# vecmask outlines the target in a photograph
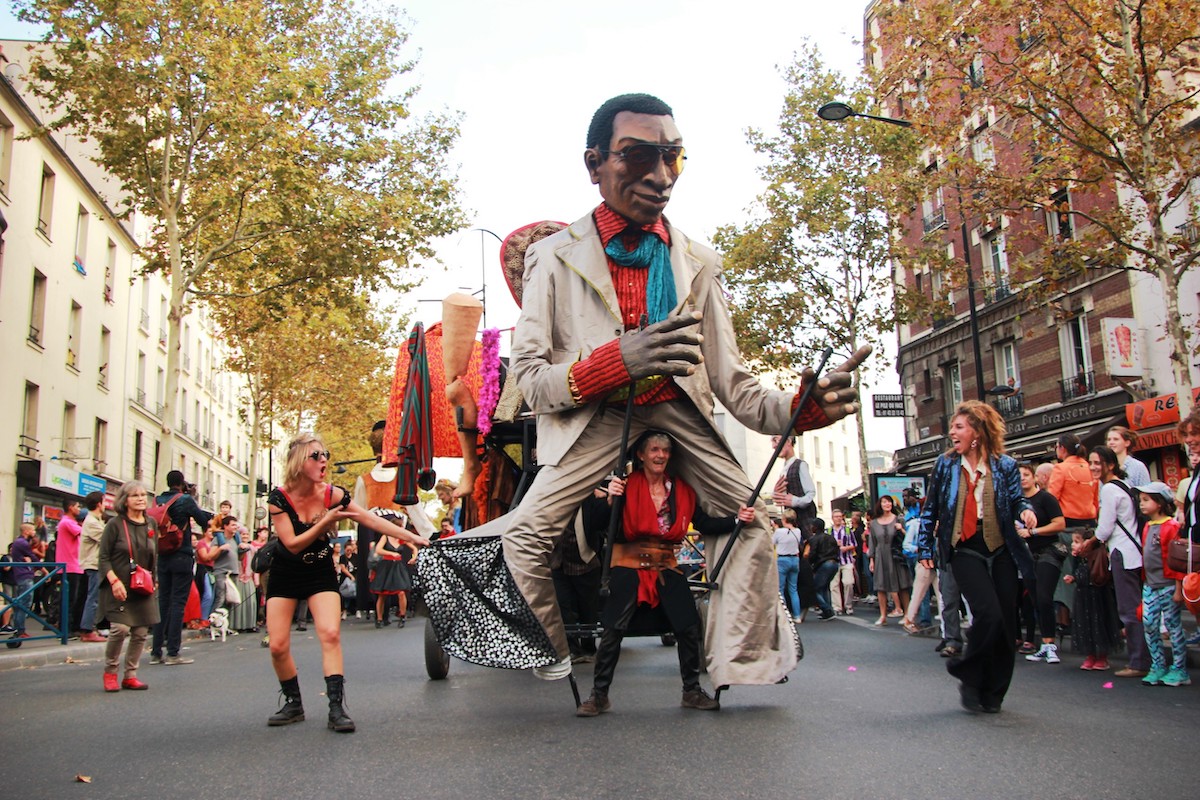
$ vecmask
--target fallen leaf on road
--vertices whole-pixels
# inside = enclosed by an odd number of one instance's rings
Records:
[[[91,784],[93,779],[89,776],[78,774],[75,777],[75,782],[86,783]]]
[[[1110,681],[1105,683],[1102,688],[1107,689],[1112,689],[1114,684]]]
[[[849,672],[855,672],[857,671],[857,667],[855,666],[849,666],[848,669]]]

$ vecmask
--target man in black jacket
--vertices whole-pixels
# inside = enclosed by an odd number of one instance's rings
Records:
[[[831,601],[831,582],[838,569],[840,548],[836,539],[826,531],[824,519],[816,518],[809,523],[810,535],[810,561],[813,571],[818,605],[821,610],[819,619],[823,621],[833,619],[835,615]]]
[[[184,613],[193,579],[194,555],[190,522],[195,521],[203,531],[207,527],[213,515],[199,508],[194,498],[185,490],[186,484],[183,473],[173,469],[167,474],[168,491],[156,497],[156,504],[163,505],[174,501],[166,512],[171,520],[183,533],[181,544],[175,552],[159,556],[158,562],[158,583],[160,614],[160,622],[153,627],[151,664],[180,665],[192,663],[193,659],[185,658],[180,654]],[[164,640],[166,645],[166,655],[163,651]]]

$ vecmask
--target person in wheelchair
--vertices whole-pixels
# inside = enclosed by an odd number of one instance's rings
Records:
[[[601,616],[604,631],[597,650],[592,694],[577,710],[577,716],[592,717],[612,709],[608,695],[620,653],[621,642],[636,616],[656,614],[675,635],[683,685],[681,707],[702,710],[719,710],[719,701],[708,695],[700,685],[701,622],[688,584],[677,564],[675,552],[691,525],[706,536],[730,533],[738,520],[751,522],[754,510],[742,505],[735,517],[712,517],[700,507],[694,490],[684,480],[667,474],[672,448],[672,438],[664,432],[652,430],[645,432],[634,445],[637,464],[626,480],[614,477],[609,483],[606,497],[588,499],[584,504],[584,527],[608,527],[614,497],[625,496],[611,560],[610,593]]]

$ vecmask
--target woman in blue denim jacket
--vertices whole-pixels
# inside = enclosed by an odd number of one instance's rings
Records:
[[[1004,422],[993,408],[978,401],[966,401],[958,406],[950,424],[951,449],[938,458],[932,471],[918,539],[918,556],[925,568],[932,569],[936,563],[951,570],[974,616],[964,655],[949,660],[946,670],[960,681],[960,699],[965,710],[998,714],[1012,678],[1017,632],[1016,610],[1020,587],[1018,573],[1033,575],[1033,561],[1027,546],[1017,533],[1014,522],[1020,518],[1028,528],[1036,526],[1036,514],[1022,494],[1017,461],[1004,454]]]

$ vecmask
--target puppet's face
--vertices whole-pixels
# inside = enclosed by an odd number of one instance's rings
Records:
[[[663,152],[663,146],[681,146],[682,138],[671,116],[646,114],[621,111],[613,119],[613,136],[606,153],[597,148],[590,148],[585,153],[585,161],[593,183],[598,185],[601,195],[612,210],[641,225],[653,224],[661,217],[667,205],[682,162],[682,152],[675,160],[670,152]],[[659,145],[659,155],[646,163],[625,149],[645,144]],[[622,151],[629,152],[630,156],[623,156]]]

